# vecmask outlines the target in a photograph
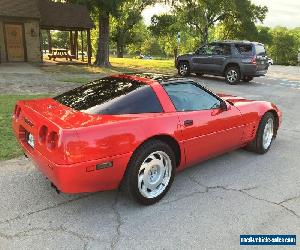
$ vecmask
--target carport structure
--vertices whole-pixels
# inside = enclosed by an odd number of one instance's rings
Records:
[[[91,50],[91,37],[90,32],[93,27],[94,29],[94,24],[87,10],[86,6],[75,4],[69,4],[57,2],[53,2],[48,0],[39,0],[38,5],[40,13],[40,30],[47,30],[48,36],[49,54],[52,50],[52,45],[50,33],[51,30],[68,31],[70,35],[70,51],[78,60],[78,55],[79,47],[78,42],[79,32],[80,32],[81,41],[82,61],[84,59],[83,51],[84,53],[83,38],[84,32],[86,32],[87,40],[87,50],[88,64],[91,64],[92,51]]]

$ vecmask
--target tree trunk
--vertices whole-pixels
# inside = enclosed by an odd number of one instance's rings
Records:
[[[117,41],[117,57],[119,58],[123,58],[124,56],[124,42],[122,38],[118,38]]]
[[[111,65],[109,61],[109,35],[110,31],[109,26],[109,11],[99,9],[99,38],[97,54],[95,64],[97,66],[106,67],[110,67]]]
[[[206,25],[204,28],[204,31],[202,35],[202,42],[204,45],[208,44],[209,29],[210,28]]]
[[[174,53],[174,57],[175,63],[178,56],[178,47],[175,47],[173,51]]]
[[[47,30],[48,47],[49,53],[50,55],[52,52],[52,41],[51,34],[50,30]]]

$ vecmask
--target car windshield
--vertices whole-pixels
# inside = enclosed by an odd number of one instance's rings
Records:
[[[162,112],[162,108],[155,94],[150,86],[132,80],[115,77],[107,77],[90,83],[77,88],[62,94],[54,98],[55,100],[64,105],[74,109],[80,111],[90,114],[108,114],[112,115],[146,113],[157,113]]]

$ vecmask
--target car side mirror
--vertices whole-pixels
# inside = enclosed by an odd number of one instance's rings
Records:
[[[220,105],[220,109],[223,111],[228,111],[228,107],[226,102],[225,101],[221,101]]]

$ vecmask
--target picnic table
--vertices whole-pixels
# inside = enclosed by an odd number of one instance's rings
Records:
[[[65,58],[67,60],[73,61],[71,60],[76,58],[76,56],[75,55],[71,55],[69,54],[67,49],[52,49],[52,53],[48,55],[50,61],[52,58],[54,62],[56,59],[57,58]]]

